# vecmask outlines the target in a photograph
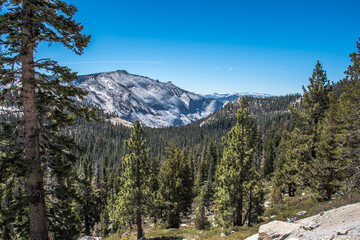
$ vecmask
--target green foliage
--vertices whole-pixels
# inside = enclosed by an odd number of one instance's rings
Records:
[[[250,137],[254,136],[252,127],[249,113],[247,109],[248,104],[246,98],[242,98],[240,107],[237,113],[237,124],[228,132],[228,138],[223,140],[225,147],[223,156],[218,165],[216,175],[216,186],[215,190],[216,208],[216,221],[222,226],[226,228],[243,225],[246,219],[246,215],[243,210],[245,203],[245,198],[247,191],[251,191],[253,190],[253,186],[250,182],[251,177],[255,176],[255,169],[253,160],[254,146],[254,140]],[[250,192],[249,195],[249,215],[252,210],[252,203],[250,199],[254,195]]]
[[[294,197],[297,186],[303,186],[316,185],[316,176],[321,173],[316,172],[319,168],[313,167],[319,164],[319,148],[320,134],[319,130],[326,112],[330,105],[330,94],[332,87],[327,79],[326,74],[318,60],[312,75],[309,79],[309,84],[307,88],[303,87],[303,94],[302,111],[290,106],[292,117],[295,127],[293,130],[287,130],[282,137],[278,149],[278,154],[276,160],[277,163],[274,178],[274,186],[272,196],[274,201],[281,202],[279,191],[287,191],[290,197]],[[269,151],[270,156],[268,161],[272,162],[272,148]],[[267,173],[270,167],[266,166]]]
[[[100,218],[106,202],[105,195],[104,183],[99,179],[98,174],[99,168],[98,166],[94,169],[92,165],[87,158],[82,158],[79,168],[79,180],[76,186],[76,191],[78,192],[78,196],[76,208],[77,213],[84,227],[81,231],[86,235],[91,235],[93,230],[96,225],[100,224]]]
[[[195,186],[194,186],[197,193],[199,193],[201,188],[205,184],[213,181],[216,169],[218,158],[217,150],[215,145],[213,142],[209,142],[211,143],[206,146],[205,146],[203,151],[201,155],[200,162],[198,165],[196,177],[195,182]]]
[[[326,112],[322,123],[319,127],[319,141],[316,147],[317,157],[313,163],[311,169],[313,178],[312,181],[312,187],[318,194],[321,199],[331,200],[331,195],[340,190],[346,175],[345,170],[346,162],[344,158],[340,158],[339,134],[340,130],[338,122],[338,109],[339,107],[338,102],[334,94],[331,94],[331,104],[329,108]]]
[[[158,177],[159,187],[158,197],[160,202],[160,218],[165,223],[167,228],[179,228],[181,221],[181,214],[186,216],[190,211],[193,195],[192,191],[193,183],[189,162],[184,152],[173,146],[171,146],[167,149],[166,158],[162,164],[160,170]]]
[[[1,183],[6,187],[14,187],[5,182],[13,177],[17,178],[26,189],[21,197],[10,205],[25,209],[21,212],[13,211],[24,219],[22,223],[29,223],[30,227],[12,228],[13,236],[35,239],[47,239],[51,237],[65,239],[73,239],[79,234],[76,225],[77,220],[72,211],[74,178],[72,168],[76,159],[74,152],[76,148],[73,140],[60,134],[60,129],[73,124],[76,116],[88,119],[96,119],[95,111],[77,103],[76,99],[84,100],[86,92],[69,84],[73,80],[78,79],[76,73],[72,73],[69,68],[60,66],[57,62],[47,59],[35,59],[34,53],[41,42],[60,43],[77,54],[81,54],[91,38],[81,33],[83,26],[72,20],[77,8],[62,1],[14,1],[6,0],[0,2],[0,7],[7,9],[0,14],[1,39],[0,44],[1,51],[0,56],[0,83],[2,87],[0,94],[0,105],[6,104],[9,108],[4,115],[6,119],[2,124],[0,140],[1,144],[0,151],[4,153],[1,157]],[[6,196],[1,203],[2,207],[7,206],[6,200],[14,197]],[[1,214],[0,218],[7,222],[12,221],[6,215]],[[29,220],[25,219],[24,212],[28,212]]]
[[[344,90],[340,98],[339,111],[339,123],[341,127],[341,130],[339,138],[341,151],[340,154],[340,158],[348,161],[347,168],[347,172],[351,177],[347,183],[350,189],[356,187],[354,188],[360,189],[360,174],[359,168],[360,150],[360,136],[359,132],[360,126],[360,54],[360,43],[357,41],[357,52],[350,54],[352,64],[348,68],[345,72],[346,76],[343,80]]]
[[[148,208],[152,200],[150,189],[151,177],[150,171],[149,150],[146,146],[146,142],[143,138],[143,131],[139,121],[136,121],[133,126],[130,138],[125,141],[126,145],[131,152],[123,157],[122,162],[122,171],[120,179],[120,190],[117,195],[114,206],[110,210],[110,216],[116,229],[118,229],[122,231],[128,228],[132,228],[134,224],[136,224],[139,238],[143,237],[142,218],[148,214]]]
[[[278,162],[274,177],[273,184],[273,191],[278,191],[278,187],[283,191],[287,191],[290,197],[294,196],[295,192],[297,186],[303,185],[304,181],[304,177],[308,168],[308,161],[303,160],[310,158],[309,153],[309,149],[307,144],[308,140],[307,136],[302,134],[302,133],[297,127],[291,132],[285,132],[285,134],[281,140],[279,148],[280,153],[277,160]],[[274,194],[272,195],[278,197],[278,194]]]
[[[197,197],[196,201],[198,205],[196,212],[195,224],[195,228],[199,230],[209,230],[210,226],[210,224],[205,214],[206,214],[206,208],[209,208],[210,202],[210,198],[211,184],[210,182],[206,182],[201,189],[199,194]]]

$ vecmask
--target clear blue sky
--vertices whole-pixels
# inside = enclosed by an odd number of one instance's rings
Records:
[[[256,92],[280,95],[291,93],[302,92],[301,86],[307,84],[317,60],[321,62],[328,75],[328,79],[335,82],[342,78],[347,67],[350,63],[349,54],[356,51],[356,43],[360,36],[360,0],[354,0],[280,0],[149,0],[66,0],[78,8],[75,19],[84,25],[84,33],[92,35],[91,43],[83,55],[77,56],[57,45],[48,46],[44,44],[38,50],[38,57],[51,57],[81,74],[85,74],[123,69],[131,73],[145,76],[165,82],[171,81],[178,86],[189,91],[212,92]]]

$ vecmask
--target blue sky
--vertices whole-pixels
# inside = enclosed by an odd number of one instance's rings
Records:
[[[257,92],[278,95],[301,92],[301,86],[307,84],[317,60],[321,62],[328,75],[328,79],[335,82],[342,78],[347,67],[350,63],[349,54],[356,51],[356,43],[360,36],[360,0],[325,1],[315,0],[275,0],[247,1],[237,0],[109,0],[97,1],[87,0],[66,0],[78,8],[75,19],[84,25],[84,33],[92,35],[91,43],[82,56],[78,56],[56,44],[50,47],[43,43],[38,50],[38,57],[51,57],[81,74],[118,70],[125,70],[131,73],[145,76],[165,82],[171,81],[178,86],[189,91],[212,92]]]

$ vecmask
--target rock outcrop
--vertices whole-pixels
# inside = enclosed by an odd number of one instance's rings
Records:
[[[266,240],[277,239],[281,240],[285,239],[293,232],[299,229],[300,225],[298,224],[285,222],[279,221],[273,221],[269,223],[261,226],[259,230],[259,235],[258,239]]]
[[[272,239],[281,240],[298,240],[302,239],[307,240],[313,240],[320,239],[327,240],[338,239],[336,240],[348,239],[353,240],[360,239],[360,203],[356,203],[331,210],[294,222],[296,223],[291,223],[279,221],[274,221],[260,226],[257,240],[268,240]],[[254,239],[255,235],[247,239]]]

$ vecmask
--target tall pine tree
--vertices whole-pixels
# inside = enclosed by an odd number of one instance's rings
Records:
[[[216,218],[218,223],[222,226],[228,228],[232,226],[242,226],[245,222],[246,216],[244,211],[247,185],[249,181],[255,174],[255,169],[253,159],[254,149],[253,151],[254,142],[251,137],[255,135],[252,131],[254,129],[250,121],[250,115],[247,108],[248,104],[245,97],[241,99],[240,107],[237,113],[237,120],[236,124],[228,133],[228,137],[222,139],[225,147],[223,154],[223,156],[218,165],[216,173],[216,186],[215,191],[216,207]]]
[[[352,63],[345,72],[346,75],[342,82],[344,86],[344,91],[340,98],[339,117],[340,115],[339,121],[341,129],[339,140],[340,146],[340,158],[348,161],[347,173],[351,176],[347,185],[352,188],[360,189],[360,161],[359,163],[360,155],[360,42],[357,42],[357,52],[350,54],[351,61]]]
[[[309,79],[309,84],[306,89],[303,85],[303,100],[302,107],[304,110],[303,115],[304,119],[298,119],[303,122],[304,120],[302,129],[306,135],[309,135],[310,157],[311,155],[312,160],[316,159],[316,146],[319,141],[319,127],[327,109],[329,108],[330,104],[330,98],[329,94],[332,90],[332,85],[331,87],[330,82],[327,78],[326,72],[323,70],[322,66],[318,60],[312,75]]]
[[[318,193],[320,198],[328,200],[331,200],[331,195],[341,189],[342,183],[345,177],[345,171],[346,162],[344,158],[340,158],[339,152],[340,147],[339,143],[340,129],[338,118],[339,118],[338,111],[339,105],[334,93],[330,94],[331,104],[325,115],[319,130],[319,142],[316,147],[317,157],[315,161],[313,162],[311,170],[313,173],[314,178],[312,184],[313,189]]]
[[[146,142],[143,138],[143,130],[138,120],[133,125],[130,138],[125,141],[127,148],[132,152],[123,157],[122,162],[122,171],[120,179],[120,190],[110,215],[116,226],[123,230],[127,227],[131,228],[134,224],[134,218],[137,229],[137,238],[139,239],[144,236],[142,222],[143,224],[143,217],[147,215],[148,211],[148,207],[152,199],[150,191],[151,180],[150,165],[150,160],[148,154],[150,149],[145,146]]]
[[[75,157],[67,150],[74,147],[73,142],[59,134],[60,129],[74,122],[75,115],[89,118],[96,116],[86,108],[75,103],[75,98],[83,99],[87,92],[64,83],[69,83],[77,78],[77,74],[71,72],[69,68],[60,66],[56,62],[49,59],[35,59],[34,54],[40,42],[60,43],[77,54],[81,54],[91,38],[81,33],[83,26],[74,21],[73,17],[77,10],[75,7],[59,0],[40,1],[36,0],[5,0],[0,2],[0,7],[3,11],[0,17],[0,46],[2,50],[0,54],[0,83],[3,88],[0,94],[0,104],[6,104],[16,111],[21,112],[20,119],[16,124],[8,123],[3,124],[3,139],[9,140],[7,134],[18,131],[21,137],[12,142],[7,141],[1,147],[6,156],[2,156],[0,169],[4,169],[4,165],[8,165],[15,169],[24,169],[20,171],[2,171],[5,175],[2,180],[10,178],[13,173],[26,182],[27,196],[23,199],[28,199],[27,204],[30,229],[30,238],[38,240],[49,239],[46,200],[44,188],[44,173],[49,170],[51,174],[66,175]],[[18,146],[14,149],[14,144]]]
[[[299,172],[302,176],[304,185],[309,186],[314,177],[315,172],[311,171],[312,165],[317,163],[317,146],[320,140],[320,136],[319,129],[326,112],[330,105],[330,93],[332,90],[332,86],[327,78],[326,72],[323,69],[319,61],[318,61],[309,80],[309,84],[306,89],[303,85],[303,98],[302,107],[303,111],[296,110],[291,107],[292,117],[300,131],[296,133],[302,139],[308,139],[303,144],[308,146],[309,154],[302,154],[303,158],[299,160]],[[293,146],[296,148],[306,148],[306,146]]]
[[[181,215],[187,216],[191,208],[192,198],[192,191],[193,183],[190,164],[184,152],[172,146],[167,149],[166,158],[162,164],[158,177],[159,187],[159,194],[158,194],[161,210],[160,217],[168,228],[179,228],[181,221]]]

